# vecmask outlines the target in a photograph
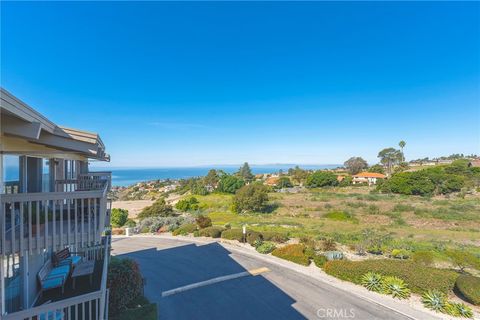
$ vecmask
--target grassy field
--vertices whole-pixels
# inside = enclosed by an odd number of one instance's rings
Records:
[[[284,232],[294,238],[309,237],[315,238],[330,237],[343,244],[352,245],[358,240],[363,230],[372,229],[391,235],[393,246],[430,250],[443,246],[452,247],[464,247],[473,252],[480,253],[480,196],[468,196],[463,199],[456,197],[448,198],[444,197],[430,198],[411,196],[371,194],[366,186],[361,188],[345,188],[322,190],[309,190],[302,193],[292,194],[270,193],[269,198],[276,208],[272,213],[236,214],[231,212],[232,195],[214,194],[203,196],[196,196],[200,203],[201,211],[209,215],[214,225],[223,225],[228,223],[233,227],[239,227],[244,224],[255,230],[268,230]]]

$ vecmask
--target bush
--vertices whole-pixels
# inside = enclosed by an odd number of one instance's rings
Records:
[[[271,242],[263,242],[263,243],[256,247],[256,251],[263,254],[267,254],[272,252],[272,251],[276,249],[276,247],[275,243]]]
[[[432,265],[434,260],[434,256],[432,252],[428,251],[417,251],[412,254],[412,259],[415,263],[420,264],[426,266],[430,266]]]
[[[128,218],[128,210],[116,208],[113,208],[111,211],[111,225],[114,227],[122,227],[127,222]]]
[[[412,292],[421,294],[426,291],[431,289],[435,289],[448,294],[453,288],[457,277],[457,273],[452,271],[422,266],[411,261],[382,259],[383,260],[372,259],[361,261],[348,261],[344,260],[334,261],[328,261],[325,265],[324,269],[326,273],[334,276],[343,280],[350,281],[361,285],[361,279],[364,274],[368,272],[373,272],[388,276],[395,276],[400,278],[408,283]]]
[[[226,229],[228,230],[224,230],[221,235],[221,238],[229,240],[236,240],[242,242],[243,240],[243,236],[242,229]]]
[[[141,296],[142,293],[143,281],[138,265],[134,260],[126,258],[122,259],[112,257],[109,266],[107,281],[107,285],[110,291],[109,298],[109,309],[112,314],[115,314],[126,309],[129,303]]]
[[[382,293],[384,293],[390,295],[395,298],[404,299],[408,298],[410,295],[410,291],[407,286],[403,280],[397,277],[393,276],[387,276],[382,279]]]
[[[337,246],[335,241],[332,239],[330,238],[328,238],[323,240],[322,239],[320,247],[322,251],[332,251],[336,250]]]
[[[404,249],[393,249],[391,252],[390,256],[396,259],[408,259],[411,253],[408,250]]]
[[[116,316],[111,316],[112,320],[135,320],[139,319],[146,320],[155,320],[158,318],[157,305],[156,303],[148,303],[135,308],[129,309],[124,311]]]
[[[197,230],[197,224],[191,223],[187,223],[189,224],[182,224],[178,229],[174,230],[172,234],[175,236],[180,235],[187,235]]]
[[[324,171],[317,171],[307,177],[306,182],[306,186],[310,188],[324,187],[329,186],[334,186],[338,184],[337,176],[334,174],[330,172]]]
[[[353,215],[348,212],[344,211],[331,211],[324,215],[325,219],[326,218],[337,221],[357,221],[357,220]]]
[[[125,224],[124,226],[127,227],[134,227],[136,226],[136,222],[134,220],[130,219],[128,219]]]
[[[182,223],[187,223],[191,221],[182,217],[150,217],[144,219],[139,222],[138,227],[142,233],[147,232],[155,233],[160,231],[160,229],[167,231],[172,231],[178,228]]]
[[[471,308],[462,303],[459,303],[448,301],[445,308],[445,313],[457,317],[469,318],[473,318],[473,312]]]
[[[233,175],[231,175],[225,174],[221,176],[219,181],[217,190],[220,192],[229,193],[233,194],[245,184],[244,180]]]
[[[233,200],[233,205],[234,211],[238,213],[255,212],[261,212],[265,211],[267,207],[266,205],[268,201],[268,187],[262,184],[256,183],[251,183],[253,184],[246,185],[240,188],[236,193]]]
[[[167,217],[175,215],[175,214],[171,205],[166,204],[165,199],[161,198],[153,203],[152,205],[145,208],[139,213],[138,218],[142,219],[150,217]]]
[[[181,200],[176,203],[175,208],[181,211],[187,211],[192,210],[190,211],[198,210],[199,208],[199,201],[194,197],[190,197],[190,198]]]
[[[305,246],[302,244],[292,244],[279,248],[275,249],[272,253],[272,255],[276,256],[283,259],[291,261],[295,263],[307,266],[309,265],[309,257],[305,253]]]
[[[220,238],[221,235],[224,230],[224,228],[222,227],[218,227],[213,226],[205,228],[199,230],[199,236],[209,237],[216,238]]]
[[[200,229],[206,228],[212,226],[212,222],[210,218],[203,215],[199,215],[195,220]]]
[[[314,255],[312,259],[316,266],[320,268],[323,268],[325,263],[327,262],[327,258],[323,255]]]
[[[455,289],[468,301],[475,305],[480,305],[480,278],[468,275],[460,275],[457,279],[455,285]]]
[[[283,243],[289,240],[288,236],[284,233],[272,231],[262,231],[261,233],[263,237],[263,240],[267,241],[271,241],[281,243]]]
[[[258,232],[250,230],[252,231],[249,231],[247,229],[246,238],[247,243],[248,243],[253,246],[255,242],[259,241],[263,241],[263,239],[262,235]]]

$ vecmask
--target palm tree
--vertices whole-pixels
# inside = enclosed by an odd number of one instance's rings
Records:
[[[406,142],[402,140],[401,140],[398,145],[399,145],[400,149],[401,147],[402,162],[406,162],[405,161],[404,151],[403,150],[406,145]]]

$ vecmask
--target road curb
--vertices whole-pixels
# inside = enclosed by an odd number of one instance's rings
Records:
[[[447,320],[452,318],[440,314],[436,314],[426,309],[420,309],[416,306],[404,301],[396,300],[388,296],[377,294],[367,290],[355,284],[338,279],[325,273],[321,269],[314,267],[306,267],[269,255],[261,254],[240,244],[233,243],[224,239],[217,239],[198,237],[174,236],[166,234],[156,235],[133,235],[138,238],[144,237],[148,238],[172,240],[206,245],[204,244],[218,243],[233,253],[251,257],[293,271],[321,282],[353,295],[363,300],[380,306],[402,315],[410,319],[426,320],[430,319],[434,320],[443,319]],[[115,238],[126,238],[123,235]]]

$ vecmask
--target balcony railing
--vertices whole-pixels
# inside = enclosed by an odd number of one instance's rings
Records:
[[[68,180],[58,181],[57,187],[63,191],[40,193],[28,193],[6,194],[1,195],[0,204],[0,254],[18,253],[22,255],[28,251],[31,255],[35,252],[40,253],[45,249],[56,251],[70,245],[82,248],[99,242],[102,233],[109,222],[109,203],[107,199],[107,194],[110,187],[110,176],[106,172],[81,175],[78,180]]]
[[[108,290],[106,286],[108,263],[110,252],[110,236],[104,237],[103,245],[94,250],[86,250],[90,252],[86,256],[94,257],[92,259],[102,258],[103,260],[101,279],[101,283],[98,290],[71,297],[69,298],[42,304],[38,306],[9,314],[3,316],[3,320],[33,319],[37,320],[42,319],[83,320],[104,320],[108,319]]]

